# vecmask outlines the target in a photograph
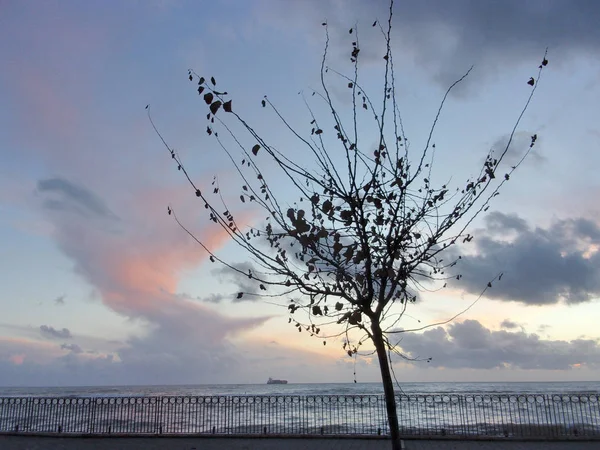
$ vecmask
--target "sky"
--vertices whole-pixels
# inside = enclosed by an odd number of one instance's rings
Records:
[[[207,190],[216,175],[226,196],[236,173],[206,132],[205,107],[187,76],[188,69],[213,77],[234,97],[234,107],[270,139],[293,155],[296,142],[259,103],[265,94],[299,130],[308,130],[309,115],[299,94],[317,87],[325,39],[322,21],[327,21],[331,40],[329,65],[348,74],[349,28],[357,29],[361,40],[361,74],[368,89],[380,89],[383,41],[372,21],[386,21],[388,2],[379,0],[57,1],[0,0],[0,255],[0,386],[43,386],[232,383],[264,383],[269,376],[296,382],[353,382],[355,361],[343,352],[341,338],[326,345],[289,325],[285,308],[252,298],[235,298],[244,281],[219,267],[166,214],[168,204],[215,252],[241,265],[248,262],[222,231],[212,226],[150,125],[144,106],[151,105],[153,118],[166,140],[177,150],[195,178]],[[538,144],[484,217],[472,224],[473,242],[463,250],[462,281],[441,292],[423,295],[403,320],[404,329],[443,322],[468,306],[496,273],[506,274],[470,310],[447,324],[404,335],[400,347],[405,354],[432,362],[393,361],[399,383],[415,381],[578,381],[600,379],[600,210],[598,206],[600,153],[600,3],[593,0],[506,0],[502,2],[417,0],[396,2],[392,37],[399,102],[411,146],[422,146],[446,88],[473,65],[470,75],[450,96],[435,133],[438,176],[460,180],[475,172],[490,148],[502,147],[531,89],[527,84],[548,48],[548,65],[511,148],[508,161],[517,161],[534,133]],[[356,380],[367,382],[380,380],[375,358],[356,358]],[[340,108],[348,108],[344,83],[333,77],[329,81]],[[244,222],[257,221],[255,211],[240,209]],[[293,191],[281,185],[280,196],[293,202]]]

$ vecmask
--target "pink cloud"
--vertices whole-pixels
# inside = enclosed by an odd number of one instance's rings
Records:
[[[0,360],[8,361],[16,365],[21,365],[26,360],[41,362],[46,363],[63,354],[58,344],[30,339],[24,338],[0,336]]]
[[[106,306],[118,313],[134,319],[141,319],[150,324],[150,333],[142,338],[130,338],[128,345],[117,351],[121,363],[135,371],[163,372],[165,363],[174,367],[180,364],[187,370],[191,360],[203,361],[210,367],[229,370],[238,363],[237,351],[226,339],[263,324],[268,317],[240,318],[229,317],[202,303],[174,295],[183,274],[201,264],[209,256],[166,213],[167,198],[182,198],[182,188],[152,189],[133,191],[109,206],[98,196],[86,188],[63,179],[52,179],[38,184],[38,194],[44,202],[46,215],[54,227],[54,236],[60,248],[75,263],[75,270],[94,286]],[[217,250],[230,241],[227,233],[204,218],[205,225],[197,226],[199,216],[184,213],[191,207],[184,200],[180,206],[184,219],[210,249]],[[240,222],[248,222],[250,215],[239,215]]]
[[[105,304],[115,311],[131,317],[155,315],[168,308],[179,307],[199,308],[194,303],[181,301],[174,296],[183,273],[200,265],[209,255],[183,231],[165,212],[169,199],[180,199],[190,192],[187,188],[178,187],[161,189],[145,189],[142,194],[134,192],[120,201],[118,232],[108,232],[103,228],[94,228],[94,224],[86,221],[74,221],[72,217],[66,218],[55,217],[59,223],[55,223],[58,239],[67,253],[78,263],[77,268],[100,293]],[[228,234],[219,227],[209,224],[195,229],[208,248],[218,250],[230,240]],[[186,223],[197,223],[199,219],[192,214],[182,214]],[[247,215],[240,220],[247,221]]]
[[[10,356],[9,359],[14,365],[21,365],[24,363],[26,356],[25,354],[17,354]]]

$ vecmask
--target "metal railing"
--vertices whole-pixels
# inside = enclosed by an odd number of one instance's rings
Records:
[[[379,395],[335,395],[283,396],[202,396],[61,398],[57,397],[0,397],[0,432],[21,433],[145,434],[202,434],[353,435],[385,435],[389,433],[384,397]],[[397,407],[401,433],[405,436],[453,436],[536,437],[544,438],[600,437],[600,394],[531,394],[517,395],[499,394],[461,395],[449,393],[420,395],[397,395]]]

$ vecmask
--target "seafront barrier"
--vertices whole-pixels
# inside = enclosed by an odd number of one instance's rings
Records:
[[[389,431],[385,409],[385,398],[380,395],[318,395],[296,396],[288,395],[242,396],[102,397],[0,397],[0,433],[42,433],[107,435],[138,434],[279,435],[386,435]],[[397,406],[402,435],[407,436],[443,436],[521,438],[600,438],[600,397],[599,393],[563,394],[476,394],[472,395],[445,393],[416,395],[397,395]]]

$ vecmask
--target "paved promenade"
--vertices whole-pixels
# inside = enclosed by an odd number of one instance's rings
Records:
[[[304,438],[218,438],[202,437],[198,438],[184,437],[103,437],[80,438],[68,437],[36,437],[0,435],[0,449],[5,450],[224,450],[382,450],[390,449],[390,442],[384,439]],[[428,440],[404,440],[404,449],[409,450],[596,450],[600,448],[600,441],[537,441],[494,441]]]

